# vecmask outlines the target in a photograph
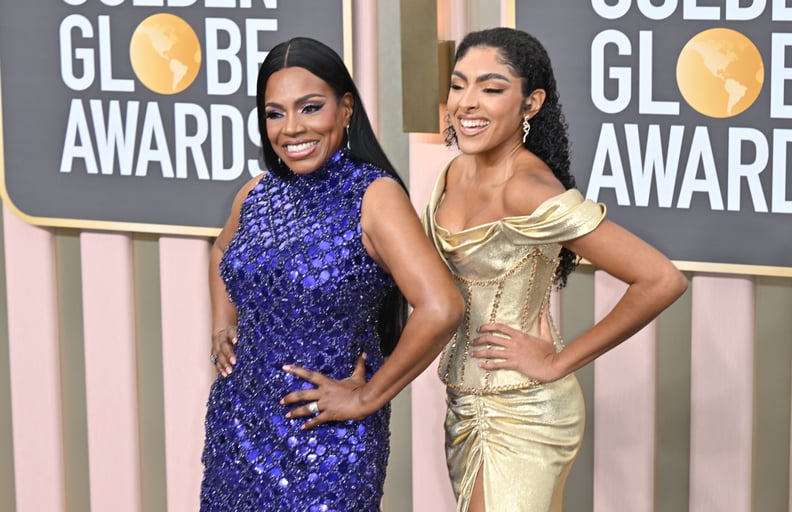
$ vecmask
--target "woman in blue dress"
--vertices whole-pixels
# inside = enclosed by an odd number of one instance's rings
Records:
[[[461,319],[462,299],[446,268],[426,236],[402,184],[374,136],[358,92],[340,57],[327,46],[309,38],[295,38],[273,47],[259,70],[256,99],[263,157],[269,172],[248,182],[236,196],[229,218],[211,249],[210,284],[213,329],[211,359],[220,373],[211,389],[208,403],[201,502],[202,511],[379,511],[389,447],[389,401],[435,359]],[[405,299],[414,309],[405,324]],[[386,360],[382,347],[396,346]]]

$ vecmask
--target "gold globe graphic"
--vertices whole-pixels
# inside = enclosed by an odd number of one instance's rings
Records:
[[[678,85],[683,97],[690,106],[701,114],[715,118],[726,118],[735,116],[745,111],[755,102],[761,90],[764,80],[764,66],[762,58],[756,46],[744,35],[734,30],[722,28],[713,28],[699,33],[689,40],[682,50],[677,62],[676,75]]]
[[[130,44],[130,58],[133,70],[140,81],[148,88],[157,93],[170,95],[179,93],[191,85],[199,71],[201,63],[201,49],[198,37],[190,26],[182,19],[172,14],[160,13],[151,16],[143,20],[134,31]]]

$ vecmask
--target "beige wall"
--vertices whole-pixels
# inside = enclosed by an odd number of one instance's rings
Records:
[[[197,511],[204,406],[213,372],[208,360],[209,307],[206,286],[209,241],[201,238],[145,235],[42,228],[27,225],[3,208],[0,249],[0,510],[12,512]],[[789,510],[792,331],[792,278],[693,273],[685,296],[654,323],[625,344],[578,373],[586,394],[588,426],[584,445],[567,487],[568,511],[736,512]],[[440,167],[452,154],[436,136],[401,133],[398,14],[398,1],[354,1],[355,75],[387,151],[410,179],[413,201],[420,208]],[[389,512],[450,510],[451,502],[442,455],[443,395],[432,368],[395,401],[393,447],[384,508]],[[569,340],[606,311],[624,285],[585,266],[574,275],[567,289],[554,297],[563,333]],[[465,31],[508,22],[508,1],[440,0],[439,37],[458,39]]]

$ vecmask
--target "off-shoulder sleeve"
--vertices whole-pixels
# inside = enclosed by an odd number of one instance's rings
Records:
[[[543,202],[530,216],[508,217],[503,219],[501,228],[514,244],[534,244],[538,242],[551,243],[559,243],[580,237],[592,231],[602,222],[606,214],[606,208],[604,204],[585,199],[577,189],[570,189]]]

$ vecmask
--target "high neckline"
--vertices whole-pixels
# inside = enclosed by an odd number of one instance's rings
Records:
[[[347,148],[343,147],[334,153],[323,163],[316,169],[310,173],[302,174],[295,173],[291,170],[291,175],[292,179],[300,181],[309,181],[311,182],[324,179],[331,175],[333,172],[342,167],[339,163],[340,162],[347,159],[349,152]]]

